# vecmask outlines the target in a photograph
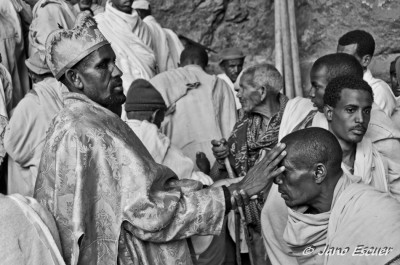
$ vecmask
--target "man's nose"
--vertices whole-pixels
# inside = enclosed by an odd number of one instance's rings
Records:
[[[122,72],[114,62],[114,67],[112,71],[112,76],[115,77],[120,77],[124,74]]]
[[[274,183],[278,185],[279,185],[283,184],[282,175],[283,174],[280,174],[274,178]]]
[[[356,118],[356,122],[359,123],[363,123],[364,119],[364,112],[363,114],[362,110],[358,110],[360,111],[357,111]]]
[[[314,98],[315,96],[315,88],[312,86],[311,86],[309,94],[309,97]]]

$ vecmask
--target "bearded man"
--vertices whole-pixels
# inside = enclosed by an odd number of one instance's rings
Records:
[[[100,32],[94,20],[89,15],[77,18],[77,24],[73,30],[57,30],[50,35],[46,44],[46,55],[47,63],[55,77],[68,87],[69,92],[63,95],[64,107],[53,120],[49,129],[42,157],[35,189],[35,198],[52,213],[55,218],[59,231],[64,258],[67,264],[148,264],[173,263],[192,264],[187,243],[185,239],[195,234],[206,235],[220,233],[226,210],[230,211],[230,196],[234,191],[242,189],[251,195],[257,193],[273,180],[264,178],[264,174],[274,177],[281,173],[283,169],[275,169],[285,154],[282,145],[276,148],[249,172],[247,176],[239,182],[232,185],[199,190],[201,183],[192,180],[180,181],[169,168],[155,163],[146,149],[126,123],[108,109],[122,104],[125,100],[122,87],[121,72],[115,63],[116,57],[110,44]]]

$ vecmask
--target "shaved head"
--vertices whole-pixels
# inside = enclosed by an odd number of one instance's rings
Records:
[[[314,127],[296,131],[284,137],[281,142],[286,144],[286,149],[288,154],[287,158],[291,160],[294,165],[298,168],[312,167],[314,165],[318,163],[322,163],[329,169],[340,170],[342,159],[342,149],[336,137],[330,131],[320,128]]]
[[[180,58],[180,62],[181,66],[184,66],[192,64],[198,65],[202,67],[204,70],[208,63],[208,55],[205,49],[199,46],[193,45],[188,45],[182,52]]]

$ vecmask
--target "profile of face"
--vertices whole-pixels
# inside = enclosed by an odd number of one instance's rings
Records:
[[[132,13],[132,7],[131,7],[134,0],[111,0],[112,6],[118,10],[125,13],[130,14]]]
[[[239,59],[225,60],[221,63],[221,67],[225,73],[230,79],[233,83],[236,81],[239,75],[243,68],[244,60],[243,58]]]
[[[323,97],[325,93],[326,86],[328,85],[327,77],[328,71],[327,72],[327,67],[323,66],[322,67],[312,68],[310,72],[310,77],[311,87],[310,91],[309,96],[314,105],[314,107],[317,107],[318,111],[322,113],[324,108],[324,104]]]
[[[251,81],[251,77],[248,75],[242,75],[238,88],[236,85],[235,90],[238,92],[236,96],[238,97],[241,104],[243,110],[248,113],[252,112],[262,101],[262,99],[263,101],[261,89],[263,88],[253,86],[252,82]]]
[[[293,163],[293,161],[298,161],[299,152],[288,150],[288,154],[282,161],[280,166],[285,166],[285,171],[274,179],[274,183],[278,185],[278,191],[284,200],[286,205],[290,208],[306,206],[307,205],[311,205],[320,194],[317,175],[321,163],[313,167],[297,162],[297,164]]]
[[[390,69],[391,87],[393,92],[396,97],[399,97],[400,95],[400,88],[399,81],[398,81],[395,67],[396,61],[392,61],[394,62],[391,62]]]
[[[367,91],[350,89],[345,88],[341,92],[340,99],[334,108],[330,106],[325,106],[325,115],[330,125],[331,130],[339,140],[339,142],[343,142],[351,144],[355,144],[361,142],[367,130],[370,119],[370,115],[373,101],[371,96]]]
[[[105,107],[121,105],[125,102],[126,98],[123,92],[122,81],[121,77],[122,73],[119,68],[115,65],[116,55],[109,44],[100,48],[92,53],[90,58],[85,65],[84,69],[79,70],[78,75],[80,79],[83,93],[95,102]]]

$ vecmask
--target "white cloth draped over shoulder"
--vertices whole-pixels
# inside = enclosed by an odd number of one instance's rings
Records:
[[[213,182],[210,177],[200,171],[194,171],[194,164],[191,159],[187,157],[177,148],[172,145],[169,138],[163,134],[159,132],[157,126],[147,121],[131,120],[132,119],[126,121],[129,126],[135,133],[144,145],[156,162],[170,168],[175,172],[179,179],[191,179],[199,181],[206,185],[210,186]]]
[[[154,53],[152,49],[152,43],[150,31],[140,18],[135,10],[132,14],[123,13],[112,6],[111,2],[107,2],[105,12],[99,14],[95,16],[100,31],[110,43],[116,55],[116,64],[124,74],[122,76],[124,92],[126,94],[131,84],[135,79],[142,78],[148,80],[156,74],[156,62]]]
[[[374,96],[374,101],[385,113],[388,117],[391,117],[395,109],[397,104],[396,99],[390,87],[387,83],[380,79],[374,78],[370,70],[368,68],[364,74],[363,79],[371,86]]]
[[[180,56],[182,52],[184,49],[184,47],[182,43],[176,33],[170,29],[164,28],[163,29],[165,32],[167,37],[169,49],[170,51],[170,59],[174,61],[173,62],[175,66],[175,68],[177,68],[179,63],[180,63]]]
[[[326,245],[332,248],[349,248],[346,255],[325,255],[324,265],[348,264],[361,265],[384,264],[392,264],[391,261],[400,255],[400,203],[389,196],[388,194],[377,191],[370,186],[358,184],[350,184],[342,193],[333,206],[331,212],[329,221]]]
[[[215,158],[212,153],[211,146],[211,140],[229,137],[237,118],[236,109],[233,95],[226,83],[214,75],[207,74],[200,66],[194,65],[187,65],[187,66],[161,73],[149,81],[159,91],[169,109],[175,108],[174,112],[167,116],[162,126],[162,132],[170,138],[172,144],[182,150],[184,154],[190,158],[195,164],[196,158],[196,153],[200,151],[205,153],[211,164],[215,163]]]
[[[143,21],[148,27],[150,31],[152,37],[154,50],[155,55],[159,72],[163,72],[171,69],[175,69],[178,67],[175,63],[170,53],[168,38],[167,34],[161,26],[152,15],[144,17]]]
[[[18,194],[7,196],[0,194],[0,207],[2,210],[0,213],[0,231],[2,238],[0,241],[0,264],[25,265],[65,265],[61,251],[61,244],[56,224],[52,215],[38,203],[35,199],[22,196]]]
[[[9,155],[8,168],[8,194],[17,193],[28,196],[33,196],[34,188],[46,136],[46,132],[52,120],[63,106],[62,93],[68,91],[66,87],[52,77],[48,77],[42,81],[35,84],[32,91],[27,94],[21,101],[16,108],[7,127],[4,139],[4,143],[6,150]]]
[[[295,256],[299,264],[306,265],[323,264],[324,256],[316,255],[326,247],[326,239],[328,231],[328,227],[331,211],[318,214],[306,214],[307,207],[303,207],[300,209],[293,209],[287,208],[288,212],[288,218],[283,236],[290,249],[289,255]],[[334,192],[332,202],[332,207],[333,207],[343,191],[354,181],[360,181],[354,176],[350,176],[344,173],[337,183]],[[313,252],[305,256],[304,253],[305,249],[311,246],[315,248]]]

